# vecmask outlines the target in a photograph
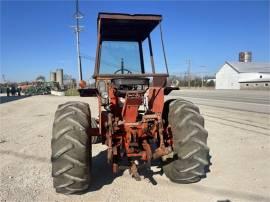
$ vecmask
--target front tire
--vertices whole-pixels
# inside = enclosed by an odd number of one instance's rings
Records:
[[[90,179],[91,157],[91,142],[88,133],[88,131],[91,126],[91,116],[89,106],[88,104],[81,102],[68,102],[59,106],[55,114],[55,118],[53,126],[52,139],[51,143],[52,153],[51,159],[52,165],[52,174],[54,187],[58,193],[67,194],[72,194],[84,191],[88,189]]]
[[[209,160],[209,149],[207,145],[207,141],[208,133],[204,128],[204,118],[200,115],[199,108],[192,103],[185,100],[179,99],[177,100],[169,100],[165,103],[163,115],[166,124],[170,125],[173,136],[173,142],[174,158],[166,161],[163,165],[163,170],[167,177],[172,181],[178,183],[193,183],[199,181],[204,177],[209,170],[210,161]]]

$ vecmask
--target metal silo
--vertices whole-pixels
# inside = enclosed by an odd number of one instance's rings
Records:
[[[50,81],[52,82],[56,82],[56,72],[50,72]]]
[[[63,69],[57,69],[56,72],[56,80],[59,84],[61,87],[63,84]]]
[[[252,60],[252,52],[248,51],[244,51],[246,52],[240,52],[239,55],[239,62],[251,62]]]

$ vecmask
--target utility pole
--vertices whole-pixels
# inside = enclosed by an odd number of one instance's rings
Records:
[[[5,74],[2,74],[2,77],[3,83],[7,83],[6,82]]]
[[[76,14],[75,12],[74,17],[76,21],[76,26],[73,26],[75,31],[76,36],[76,40],[77,56],[77,64],[79,76],[79,80],[78,83],[83,79],[82,76],[81,60],[80,49],[80,31],[82,31],[80,24],[80,19],[84,18],[83,17],[82,13],[79,10],[79,0],[76,0]]]
[[[203,80],[204,76],[203,75],[203,71],[202,73],[202,86],[201,86],[203,89]]]
[[[203,87],[204,77],[204,68],[206,68],[206,66],[202,65],[200,66],[202,70],[201,74],[202,76],[201,80],[202,78],[202,86],[200,87]]]
[[[188,61],[187,59],[188,67],[187,71],[188,75],[188,86],[190,89],[191,85],[190,87],[191,79],[191,71],[190,73],[191,69],[191,60],[189,59]]]
[[[121,74],[124,74],[124,61],[122,57],[121,60]]]

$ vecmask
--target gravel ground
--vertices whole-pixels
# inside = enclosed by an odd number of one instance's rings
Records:
[[[92,98],[41,96],[33,96],[0,104],[0,153],[1,157],[0,170],[1,174],[0,193],[0,201],[114,201],[183,201],[206,202],[222,200],[239,201],[270,201],[269,187],[270,183],[270,115],[266,114],[247,111],[221,108],[209,105],[199,105],[206,120],[206,127],[209,132],[208,142],[212,158],[211,172],[208,174],[207,178],[196,184],[182,185],[172,183],[165,176],[158,173],[152,176],[158,184],[154,185],[148,178],[144,178],[141,182],[137,182],[130,177],[127,171],[123,172],[120,177],[114,178],[111,174],[111,169],[106,163],[106,147],[100,144],[93,145],[93,181],[90,191],[82,195],[68,196],[56,194],[52,186],[50,157],[51,153],[50,146],[51,132],[54,114],[58,104],[73,100],[81,100],[89,103],[94,117],[97,113],[96,99]],[[158,167],[152,167],[153,171],[158,171]]]

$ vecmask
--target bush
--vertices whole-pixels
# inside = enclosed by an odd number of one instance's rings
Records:
[[[71,88],[65,91],[65,96],[79,96],[79,92],[78,92],[77,88]]]

